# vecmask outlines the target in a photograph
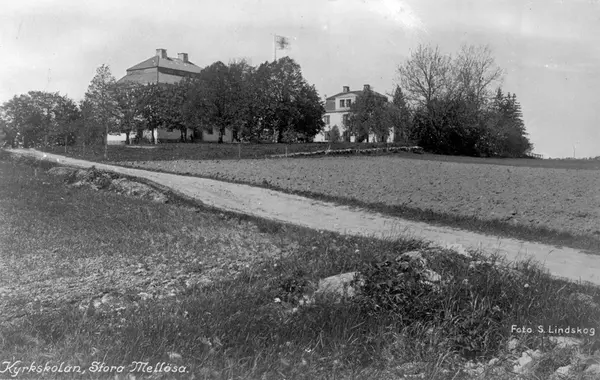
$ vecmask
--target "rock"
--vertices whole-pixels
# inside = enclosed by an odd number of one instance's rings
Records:
[[[443,249],[451,250],[457,253],[462,256],[463,256],[467,258],[471,258],[471,256],[464,247],[463,245],[455,243],[456,244],[446,244]]]
[[[143,292],[139,292],[138,295],[142,301],[153,298],[149,293]]]
[[[556,375],[559,376],[564,376],[568,375],[569,371],[570,371],[572,366],[570,365],[566,365],[568,366],[559,367],[555,372]]]
[[[534,351],[532,350],[528,350],[523,352],[521,357],[517,361],[512,370],[517,373],[522,374],[529,372],[533,366],[534,360],[542,356],[542,353],[538,350]]]
[[[428,282],[433,283],[439,283],[441,280],[441,275],[434,271],[429,269],[425,269],[424,273],[426,278]]]
[[[130,196],[134,196],[140,198],[149,199],[155,202],[161,203],[165,203],[169,200],[165,195],[157,191],[153,188],[145,184],[140,183],[129,180],[125,178],[119,178],[112,181],[109,187],[109,190],[113,191]]]
[[[594,375],[594,379],[595,377],[596,379],[600,377],[600,364],[593,364],[586,368],[584,372],[587,375]]]
[[[348,297],[352,297],[357,293],[357,289],[350,285],[350,284],[356,277],[360,275],[358,272],[349,272],[328,277],[319,281],[317,289],[315,292],[315,296],[332,296],[337,303],[343,298]],[[365,283],[360,281],[359,286]]]
[[[403,253],[400,257],[404,257],[409,259],[411,261],[416,261],[420,263],[421,265],[425,266],[427,265],[427,261],[425,257],[423,255],[421,251],[414,250],[416,251],[411,251]]]
[[[556,336],[551,336],[550,338],[549,336],[549,341],[555,344],[556,344],[556,348],[563,348],[575,346],[579,346],[583,344],[583,339],[579,338],[563,336],[554,337]]]
[[[510,340],[509,340],[506,346],[506,347],[509,351],[513,351],[517,349],[518,346],[519,348],[519,340],[515,338],[514,338]]]
[[[580,293],[574,293],[570,295],[569,300],[574,302],[578,302],[590,307],[594,308],[599,309],[600,307],[597,303],[595,303],[592,296],[586,294]]]

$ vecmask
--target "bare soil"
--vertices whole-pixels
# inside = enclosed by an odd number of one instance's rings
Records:
[[[348,234],[384,238],[405,236],[420,238],[440,244],[459,244],[469,249],[482,249],[490,253],[497,252],[510,260],[531,258],[542,263],[555,276],[600,284],[600,256],[590,255],[575,249],[501,238],[445,227],[434,226],[419,222],[414,222],[370,212],[256,187],[207,179],[100,164],[36,151],[19,149],[13,152],[76,167],[92,167],[149,180],[212,207],[298,225],[320,230],[326,230]],[[302,178],[302,169],[307,170],[304,178],[321,178],[312,180],[308,186],[319,187],[319,181],[326,182],[328,177],[336,176],[338,183],[346,183],[337,189],[347,194],[359,193],[374,198],[400,196],[400,191],[388,187],[390,183],[380,184],[386,191],[381,190],[366,195],[363,183],[350,181],[344,174],[349,175],[348,170],[344,171],[341,160],[324,160],[319,167],[319,160],[296,160],[233,162],[218,167],[221,174],[234,167],[238,176],[264,175],[255,180],[262,181],[269,169],[273,171],[269,177],[284,181],[288,178]],[[440,165],[430,162],[428,167],[423,167],[419,170],[401,166],[400,176],[393,166],[387,168],[391,173],[377,178],[395,178],[397,184],[402,185],[413,180],[424,185],[424,177],[434,183],[433,176],[423,173],[427,168],[439,174],[438,183],[453,176],[443,172],[448,169],[467,176],[467,170]],[[218,162],[211,163],[171,162],[171,169],[181,171],[206,170],[212,167],[216,171]],[[360,164],[361,158],[356,158],[351,164],[359,163],[353,168],[371,179],[365,169],[378,170],[376,165]],[[479,168],[475,167],[483,176],[476,187],[487,188],[494,180]],[[443,191],[438,189],[437,196],[441,205],[444,196],[449,200],[458,199],[450,188]],[[311,166],[319,168],[328,167],[331,171],[321,171],[321,176],[309,175]],[[513,186],[523,189],[525,185],[520,182],[528,179],[520,172]],[[425,187],[412,195],[422,201],[427,193]],[[598,204],[598,193],[585,193],[592,196],[588,204]],[[474,185],[462,181],[451,182],[466,189]],[[535,188],[526,193],[531,197],[538,197]],[[578,179],[583,180],[584,174],[572,173]],[[586,191],[578,184],[574,184],[580,193]],[[546,194],[559,193],[559,191],[545,189]],[[495,168],[496,176],[501,177],[501,169]],[[556,185],[551,182],[544,182],[549,188]],[[397,165],[402,165],[402,160],[393,160]],[[348,158],[344,158],[345,166],[349,166]],[[598,177],[590,177],[598,183]],[[513,198],[505,196],[506,201]],[[189,165],[186,169],[180,165]],[[561,194],[567,193],[560,189]],[[555,183],[562,180],[557,178]]]

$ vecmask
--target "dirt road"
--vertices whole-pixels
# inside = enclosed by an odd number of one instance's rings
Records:
[[[206,179],[107,165],[24,149],[17,149],[13,152],[67,165],[85,168],[93,166],[100,169],[146,179],[167,187],[210,206],[221,209],[299,225],[315,229],[333,231],[347,234],[378,237],[405,236],[421,238],[441,245],[452,244],[460,244],[466,248],[481,248],[488,252],[498,252],[510,260],[526,259],[530,257],[542,263],[553,275],[570,279],[587,281],[600,285],[600,255],[590,255],[571,248],[561,248],[542,244],[495,237],[446,227],[433,226],[420,222],[408,221],[367,211],[363,211],[298,196],[261,188]]]

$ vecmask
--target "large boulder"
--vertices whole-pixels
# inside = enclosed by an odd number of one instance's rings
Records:
[[[331,299],[335,302],[340,302],[342,299],[352,297],[356,295],[358,290],[352,284],[355,279],[358,279],[357,285],[360,286],[365,282],[360,279],[360,274],[357,272],[347,272],[322,279],[319,281],[317,289],[314,294],[315,297],[323,297]]]

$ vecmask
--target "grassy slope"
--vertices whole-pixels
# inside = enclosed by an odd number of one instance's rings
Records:
[[[287,312],[296,303],[295,297],[308,290],[321,277],[357,269],[382,274],[375,265],[406,251],[425,246],[418,241],[385,241],[344,236],[199,209],[175,198],[172,205],[155,204],[108,193],[69,188],[37,168],[0,160],[0,263],[4,274],[1,278],[0,356],[30,362],[68,363],[86,368],[95,360],[111,365],[127,365],[133,361],[169,362],[187,366],[198,378],[286,378],[311,379],[344,378],[371,379],[398,378],[407,372],[402,363],[417,362],[434,379],[461,379],[454,351],[487,356],[500,354],[511,324],[563,323],[598,326],[598,314],[587,305],[556,294],[588,293],[598,301],[600,291],[552,279],[532,266],[524,265],[524,276],[514,276],[485,266],[473,273],[455,256],[436,251],[429,257],[433,267],[451,282],[440,294],[428,288],[402,288],[402,294],[421,294],[390,310],[373,308],[368,299],[333,304],[320,302],[295,314]],[[80,309],[89,299],[109,293],[123,302],[124,309]],[[567,356],[558,356],[536,372],[542,378],[565,362]],[[531,345],[539,344],[539,336],[529,336]],[[169,357],[169,352],[179,353],[183,358]],[[383,278],[383,285],[395,277]],[[278,296],[283,303],[272,302]],[[427,335],[430,326],[436,332]],[[40,377],[34,374],[19,378]]]

